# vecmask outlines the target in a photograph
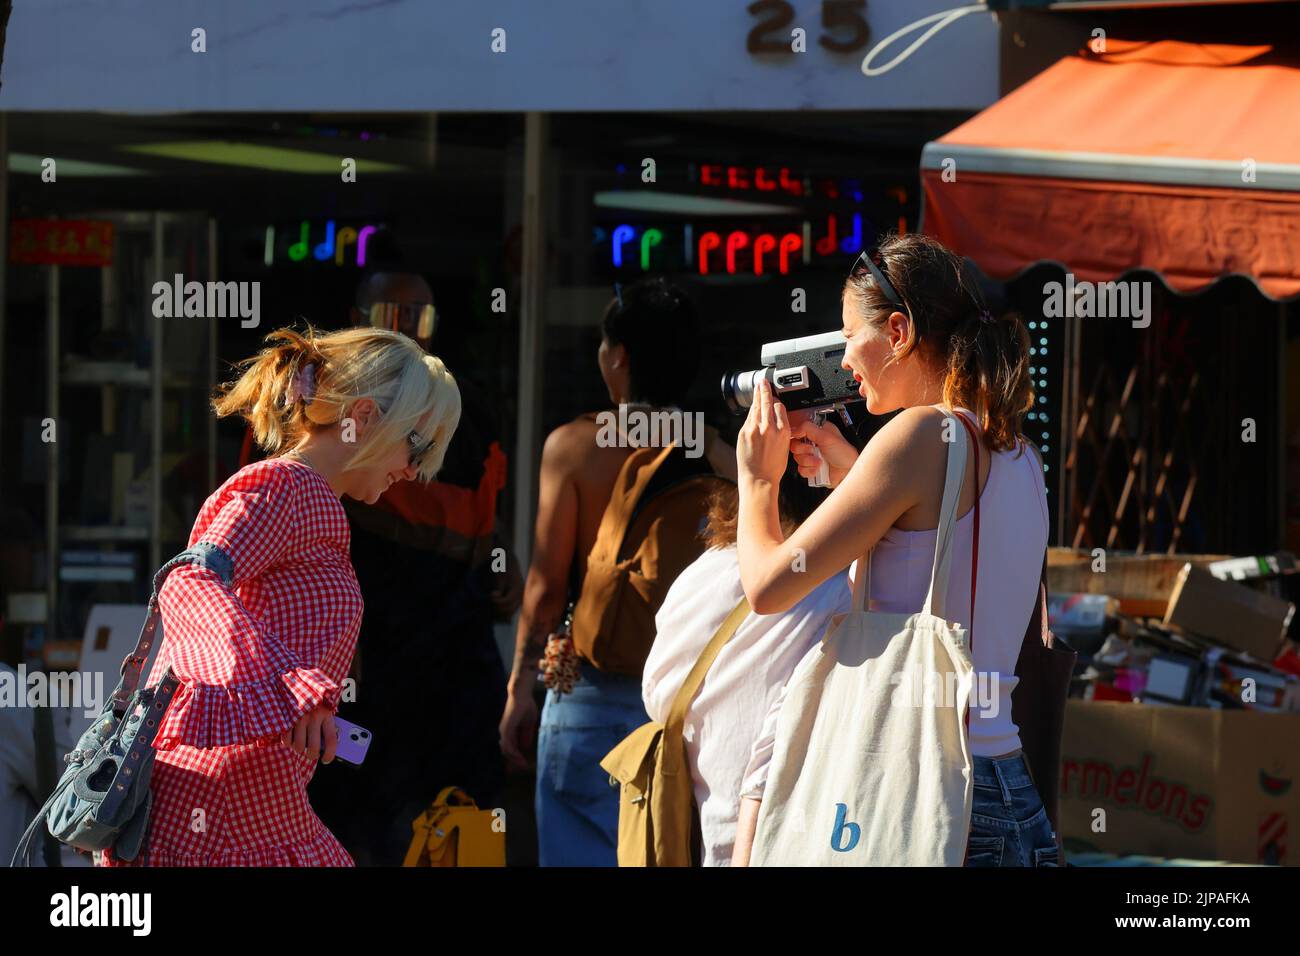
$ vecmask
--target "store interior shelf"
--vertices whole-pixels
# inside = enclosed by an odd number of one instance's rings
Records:
[[[102,526],[75,526],[65,525],[60,527],[60,534],[65,540],[84,542],[141,541],[149,540],[151,530],[147,527],[106,525]]]
[[[78,386],[117,386],[147,388],[151,386],[150,370],[128,362],[78,361],[65,361],[62,373],[62,384]],[[190,389],[203,384],[192,379],[173,376],[164,376],[162,383],[164,388]]]

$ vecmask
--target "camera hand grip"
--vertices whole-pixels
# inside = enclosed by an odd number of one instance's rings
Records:
[[[808,482],[811,487],[829,487],[830,483],[829,466],[819,449],[813,444],[812,451],[818,460],[819,464],[818,471],[816,475],[808,479]]]

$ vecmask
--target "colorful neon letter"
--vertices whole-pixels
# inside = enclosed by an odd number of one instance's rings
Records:
[[[641,270],[649,272],[650,268],[650,251],[652,247],[659,244],[662,239],[662,232],[655,228],[648,228],[642,235],[640,247]]]
[[[843,253],[850,254],[862,251],[862,216],[855,212],[852,217],[853,228],[840,242],[840,249]]]
[[[616,227],[612,234],[612,260],[615,268],[621,268],[623,264],[623,245],[633,239],[636,233],[632,226],[624,224]]]
[[[753,248],[754,252],[754,275],[763,275],[763,255],[777,248],[777,241],[774,235],[765,233],[758,235],[755,239]]]
[[[749,237],[747,233],[737,229],[728,235],[726,246],[726,269],[729,274],[734,274],[736,270],[735,257],[738,250],[749,244]]]
[[[334,253],[335,235],[335,222],[332,220],[327,220],[326,225],[326,233],[325,240],[316,246],[314,252],[315,258],[320,261],[325,261],[332,257]]]
[[[779,245],[779,271],[783,274],[788,274],[790,270],[789,259],[790,254],[800,249],[803,245],[803,239],[796,233],[788,233],[781,238]]]
[[[359,231],[357,241],[357,256],[356,263],[358,267],[364,267],[366,260],[366,248],[369,236],[377,231],[375,226],[366,225]]]
[[[357,236],[357,231],[349,227],[344,227],[338,230],[335,252],[335,264],[342,266],[346,251],[347,244],[355,243]]]
[[[818,254],[826,256],[834,254],[837,247],[836,215],[830,213],[827,218],[827,232],[825,236],[821,237],[816,240],[816,250]]]
[[[300,241],[289,246],[288,251],[289,258],[295,261],[301,261],[306,258],[308,251],[308,245],[309,225],[307,221],[302,221],[300,225]]]
[[[720,234],[715,231],[708,231],[700,235],[698,243],[699,274],[708,274],[708,264],[707,255],[709,251],[719,248],[722,243]]]

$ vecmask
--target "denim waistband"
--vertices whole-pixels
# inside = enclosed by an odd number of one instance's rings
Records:
[[[974,782],[975,786],[1012,789],[1020,788],[1034,784],[1025,755],[1021,752],[1010,756],[995,758],[973,755]]]
[[[636,694],[640,695],[641,681],[640,676],[618,674],[599,670],[584,658],[579,658],[580,680],[594,686],[612,688],[628,688],[630,693],[634,690]]]

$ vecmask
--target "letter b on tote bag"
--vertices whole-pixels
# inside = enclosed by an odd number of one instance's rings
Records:
[[[808,653],[794,674],[779,719],[772,766],[759,815],[751,866],[962,866],[973,801],[973,765],[965,723],[974,672],[964,628],[945,619],[946,596],[958,498],[965,469],[967,438],[964,429],[958,429],[950,446],[933,571],[925,607],[916,614],[869,612],[870,552],[859,563],[852,611],[833,623],[822,643]]]

